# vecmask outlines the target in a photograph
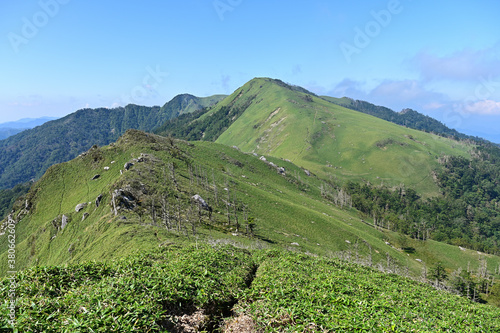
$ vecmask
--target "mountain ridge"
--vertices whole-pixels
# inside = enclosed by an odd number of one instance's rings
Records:
[[[386,107],[377,105],[361,100],[357,100],[347,97],[337,98],[329,96],[320,96],[324,99],[335,104],[357,111],[372,115],[384,120],[392,122],[396,124],[422,131],[436,134],[447,137],[451,137],[457,140],[470,140],[483,143],[492,143],[487,140],[482,138],[461,133],[454,129],[450,129],[445,125],[437,120],[412,109],[406,108],[398,112],[392,110]]]
[[[213,96],[205,98],[201,98],[186,94],[184,98],[185,103],[178,104],[175,97],[171,106],[168,101],[163,107],[156,106],[150,107],[130,104],[124,107],[115,108],[81,109],[62,118],[47,122],[37,128],[24,131],[4,140],[0,141],[0,189],[10,188],[17,184],[26,182],[41,176],[49,166],[70,160],[94,145],[106,145],[118,139],[128,129],[133,128],[148,131],[152,130],[167,120],[185,112],[190,112],[198,105],[203,106],[215,103],[223,96]],[[178,109],[183,106],[187,109]]]

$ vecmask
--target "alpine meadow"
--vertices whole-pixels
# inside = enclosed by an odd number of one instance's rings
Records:
[[[0,141],[2,171],[0,261],[1,287],[0,326],[4,329],[12,328],[10,313],[16,312],[16,329],[23,332],[433,332],[500,332],[500,148],[490,141],[458,132],[414,110],[395,111],[360,100],[319,96],[304,88],[271,78],[254,78],[230,94],[201,98],[186,94],[177,96],[160,108],[132,105],[116,108],[85,109]]]

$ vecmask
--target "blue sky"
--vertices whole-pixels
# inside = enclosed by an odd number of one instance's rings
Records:
[[[307,88],[316,93],[338,97],[346,96],[386,106],[398,111],[404,108],[411,108],[433,117],[460,131],[500,142],[500,26],[498,19],[499,1],[429,1],[425,0],[343,1],[311,0],[307,1],[213,0],[155,1],[3,0],[0,5],[0,123],[27,117],[62,116],[85,107],[111,107],[133,103],[145,105],[162,105],[180,92],[202,96],[223,93],[228,94],[254,77],[272,77]]]

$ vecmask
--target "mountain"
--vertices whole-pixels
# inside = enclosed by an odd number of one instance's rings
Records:
[[[245,243],[257,240],[263,244],[294,248],[322,255],[339,251],[352,251],[351,245],[358,242],[357,251],[360,256],[371,254],[372,263],[386,262],[388,256],[402,269],[406,267],[415,274],[420,274],[422,264],[414,259],[420,258],[430,264],[441,260],[449,269],[457,269],[470,260],[472,268],[479,266],[476,251],[462,251],[457,247],[428,240],[424,242],[407,238],[376,225],[373,220],[351,207],[351,200],[343,188],[327,189],[324,180],[313,175],[308,176],[304,170],[289,162],[269,156],[265,159],[224,145],[208,142],[186,142],[129,129],[117,142],[105,147],[95,147],[71,161],[50,167],[42,178],[32,186],[27,195],[19,199],[14,206],[14,212],[1,224],[4,233],[9,220],[16,224],[16,268],[21,269],[34,265],[49,265],[116,258],[141,250],[150,250],[174,237],[172,232],[200,238],[226,238]],[[500,257],[485,255],[489,267],[498,267]],[[7,233],[0,237],[2,256],[7,256]],[[400,251],[402,247],[414,248],[408,252]],[[1,266],[0,272],[5,273],[5,266]]]
[[[49,121],[57,119],[53,117],[43,117],[39,118],[24,118],[17,121],[2,123],[0,125],[0,140],[2,140],[21,132],[24,130],[36,127],[41,125]]]
[[[398,326],[404,329],[449,327],[449,321],[464,318],[459,325],[469,326],[469,321],[481,320],[478,332],[494,327],[498,311],[434,289],[394,273],[422,281],[433,281],[435,272],[444,267],[452,285],[466,281],[471,288],[461,292],[465,297],[494,299],[486,290],[497,290],[500,257],[433,241],[413,239],[376,225],[375,220],[350,207],[350,201],[343,188],[327,190],[324,180],[289,162],[268,156],[264,158],[213,142],[188,142],[129,129],[118,141],[107,146],[93,148],[73,160],[50,167],[24,198],[18,200],[9,219],[3,221],[0,239],[0,260],[8,262],[10,230],[15,230],[15,268],[17,273],[18,325],[28,331],[57,331],[61,327],[98,327],[105,329],[173,330],[177,323],[204,325],[209,332],[221,326],[224,317],[235,326],[242,311],[258,326],[300,330],[306,325],[312,330],[346,328]],[[294,314],[291,320],[281,320],[283,314],[273,312],[284,308]],[[0,294],[7,299],[10,281],[4,278]],[[444,273],[437,273],[439,285],[444,286]],[[427,318],[423,321],[407,320],[409,315]],[[7,301],[0,308],[0,313],[8,314]],[[8,268],[1,264],[0,274],[5,275]],[[193,323],[190,316],[204,319]],[[466,277],[465,272],[473,272],[474,276]]]
[[[216,104],[159,123],[160,107],[128,106],[120,111],[128,114],[127,122],[146,124],[164,136],[130,129],[109,145],[93,147],[69,161],[51,166],[16,202],[0,228],[0,260],[13,266],[0,265],[1,295],[7,300],[12,277],[20,283],[16,290],[18,323],[25,331],[57,331],[63,329],[137,330],[146,331],[227,330],[242,331],[242,325],[263,330],[321,331],[346,330],[441,330],[453,327],[461,331],[498,331],[498,309],[470,302],[500,303],[500,247],[499,170],[500,151],[492,145],[477,145],[407,128],[329,102],[301,88],[271,79],[254,79]],[[8,301],[0,305],[0,326],[7,327]],[[116,117],[105,109],[82,112],[86,125],[91,112]],[[174,103],[180,107],[190,105],[189,96],[180,96]],[[451,290],[463,298],[433,289]],[[105,120],[99,133],[110,131]]]
[[[188,94],[181,94],[174,97],[171,101],[167,103],[161,108],[161,112],[169,115],[169,119],[176,118],[182,114],[191,113],[198,110],[217,104],[221,100],[228,96],[224,95],[215,95],[203,98],[198,97]]]
[[[374,116],[394,123],[400,125],[418,130],[436,134],[447,137],[463,140],[470,140],[480,142],[487,142],[484,139],[477,137],[466,135],[448,127],[434,118],[424,115],[412,109],[405,109],[400,112],[396,112],[386,107],[375,105],[366,101],[356,100],[347,97],[339,98],[325,96],[321,96],[321,98],[338,105]]]
[[[28,129],[36,127],[42,125],[47,122],[50,121],[58,119],[59,118],[53,117],[41,117],[39,118],[25,118],[15,121],[0,123],[0,129],[4,128],[23,129]]]
[[[386,228],[419,239],[430,238],[464,247],[492,253],[499,253],[500,236],[497,232],[500,221],[500,208],[497,203],[500,198],[500,149],[487,141],[457,140],[400,126],[373,116],[335,105],[303,90],[276,80],[263,78],[250,81],[215,106],[173,119],[158,128],[156,133],[189,140],[207,140],[237,147],[243,151],[269,155],[290,161],[325,180],[324,195],[328,196],[328,187],[341,188],[352,198],[353,207]]]
[[[132,128],[147,131],[151,130],[178,114],[192,111],[198,106],[209,105],[218,101],[223,96],[216,96],[205,98],[200,98],[189,95],[183,95],[160,107],[148,107],[129,104],[125,107],[110,109],[105,108],[93,109],[83,109],[57,120],[50,121],[36,128],[24,131],[5,140],[0,141],[0,189],[10,188],[17,184],[39,178],[51,165],[67,161],[77,156],[94,145],[106,145],[116,140],[128,129]]]
[[[369,115],[354,111],[329,102],[306,91],[273,79],[259,78],[250,81],[211,109],[177,118],[159,127],[156,133],[192,140],[208,140],[232,146],[237,146],[244,151],[270,155],[289,160],[321,176],[332,177],[344,180],[363,181],[375,185],[398,186],[402,183],[417,190],[420,195],[431,197],[439,194],[439,190],[434,180],[434,171],[443,169],[438,160],[443,155],[470,156],[472,145],[440,136],[402,127]]]
[[[0,128],[0,140],[2,140],[14,135],[21,132],[26,129],[8,128]]]

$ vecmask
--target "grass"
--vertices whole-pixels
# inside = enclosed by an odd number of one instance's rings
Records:
[[[93,262],[70,266],[48,266],[40,267],[20,273],[15,279],[20,282],[17,291],[17,328],[22,331],[92,332],[96,331],[117,332],[162,332],[176,328],[179,315],[191,314],[198,310],[203,309],[203,319],[199,324],[200,329],[212,329],[220,320],[247,286],[248,281],[252,280],[255,265],[247,252],[233,248],[183,247],[176,245],[146,254],[139,254],[106,264]],[[5,301],[2,305],[1,327],[6,329],[9,325],[6,321],[8,311]],[[6,291],[9,285],[8,281],[2,280],[2,296],[8,300]]]
[[[313,96],[311,102],[305,98],[306,94],[281,87],[269,79],[254,79],[219,104],[212,112],[216,112],[218,108],[235,99],[242,92],[241,100],[248,96],[257,96],[247,110],[218,138],[217,142],[232,146],[236,145],[245,152],[255,152],[290,160],[301,167],[308,169],[323,177],[332,175],[344,180],[367,181],[376,185],[382,184],[393,186],[403,183],[415,189],[423,196],[435,196],[440,193],[432,178],[432,171],[440,167],[438,157],[444,155],[457,155],[468,156],[471,147],[459,142],[396,125],[366,114],[350,110]],[[380,142],[394,142],[381,147]]]
[[[161,332],[191,329],[198,331],[221,331],[246,315],[253,327],[264,332],[427,332],[439,331],[460,332],[494,332],[500,329],[498,318],[500,309],[478,304],[394,274],[387,274],[365,267],[335,259],[329,259],[279,250],[248,251],[229,246],[190,245],[178,242],[147,253],[137,253],[125,258],[107,263],[89,262],[66,266],[46,266],[33,268],[16,274],[17,287],[16,328],[21,331],[91,332]],[[7,329],[9,280],[3,279],[0,284],[0,294],[4,300],[0,305],[0,328]]]
[[[463,332],[492,332],[500,329],[500,324],[495,317],[498,309],[471,303],[463,298],[435,290],[425,285],[391,274],[381,273],[366,267],[362,267],[335,260],[306,256],[299,254],[272,252],[265,253],[258,270],[256,277],[244,301],[239,304],[240,309],[253,317],[260,328],[267,332],[331,332],[335,331],[350,332],[423,332],[440,331]]]
[[[408,255],[401,250],[400,235],[372,227],[370,219],[351,209],[341,209],[321,197],[319,188],[323,180],[313,175],[308,177],[301,168],[290,162],[268,156],[269,161],[286,169],[286,175],[277,174],[276,169],[255,156],[224,145],[205,142],[190,143],[168,139],[131,130],[115,144],[89,151],[87,155],[50,168],[27,196],[32,205],[30,214],[24,216],[16,226],[16,269],[21,270],[36,265],[57,265],[75,263],[91,260],[106,261],[127,255],[135,251],[148,251],[163,243],[183,238],[216,239],[220,238],[254,247],[256,238],[261,246],[285,248],[322,255],[358,256],[364,258],[371,256],[373,264],[386,265],[388,255],[400,267],[405,268],[418,277],[424,266],[415,259],[422,259],[428,268],[440,260],[451,271],[459,267],[466,269],[469,262],[472,269],[477,266],[479,254],[472,251],[461,251],[456,247],[431,241],[421,242],[408,240],[417,251]],[[117,216],[113,214],[111,200],[113,191],[128,186],[135,187],[140,204],[135,210],[121,210]],[[161,197],[167,197],[171,215],[175,214],[176,204],[181,208],[182,230],[171,226],[168,231],[160,217],[154,224],[151,218],[151,205],[161,215]],[[200,194],[214,210],[210,220],[206,211],[194,224],[197,236],[193,236],[193,216],[187,216],[193,194]],[[152,160],[136,164],[127,172],[120,173],[125,163],[146,153]],[[229,204],[236,204],[236,213],[240,225],[238,232],[233,207],[231,213],[231,224],[227,224],[226,205],[228,193],[229,189]],[[255,238],[246,235],[245,215],[256,223]],[[0,237],[1,260],[6,263],[7,239],[6,235]],[[53,221],[59,224],[63,214],[69,218],[69,224],[62,230],[55,228]],[[491,256],[488,263],[491,274],[500,263],[499,257]],[[178,189],[172,183],[169,168],[174,163]],[[90,203],[81,211],[76,213],[75,208],[78,203]],[[101,193],[103,197],[99,208],[93,203]],[[3,276],[7,270],[6,265],[0,265],[0,272]],[[100,178],[92,180],[95,174],[101,174]],[[219,197],[215,198],[214,183]],[[84,213],[89,215],[83,220]]]
[[[254,324],[266,331],[350,331],[433,331],[447,326],[462,332],[495,329],[497,310],[470,303],[464,299],[438,292],[410,280],[330,258],[341,257],[376,267],[383,271],[419,276],[425,264],[428,269],[441,261],[449,274],[457,268],[477,270],[480,255],[476,252],[432,241],[416,241],[386,230],[374,228],[370,219],[351,209],[341,209],[322,197],[319,188],[323,180],[315,175],[307,176],[301,167],[276,157],[267,156],[267,163],[251,154],[218,143],[177,141],[137,131],[129,131],[116,144],[94,149],[72,161],[51,167],[26,197],[30,213],[24,214],[25,200],[18,203],[14,216],[18,221],[15,228],[18,308],[18,322],[23,331],[87,331],[85,327],[100,327],[106,331],[165,331],[187,319],[201,318],[197,324],[210,330],[228,323],[240,314],[250,316]],[[113,190],[129,188],[135,197],[135,209],[121,209],[115,217],[111,201]],[[161,216],[161,198],[167,199],[171,215],[179,214],[182,226],[172,225],[167,228]],[[198,214],[190,199],[195,194],[201,195],[213,209],[211,217],[205,210]],[[7,234],[0,237],[1,275],[7,272]],[[488,273],[498,278],[499,257],[480,254],[488,260]],[[231,247],[213,248],[205,243],[231,243],[247,249],[270,248],[265,252],[240,250]],[[246,234],[245,218],[255,221],[254,235]],[[141,156],[145,159],[124,172],[123,164]],[[58,226],[62,215],[68,216],[69,222],[62,231]],[[81,203],[89,203],[81,212],[75,212],[75,206]],[[1,293],[8,293],[8,281],[3,279]],[[285,168],[283,176],[269,162]],[[100,193],[103,198],[98,208],[94,201]],[[232,209],[230,225],[226,215],[228,206]],[[151,218],[153,208],[159,214],[156,222]],[[412,253],[404,253],[402,247],[413,248]],[[175,168],[175,185],[170,166]],[[8,311],[6,300],[1,311]],[[471,327],[472,319],[480,323]],[[256,278],[250,283],[257,268]]]

